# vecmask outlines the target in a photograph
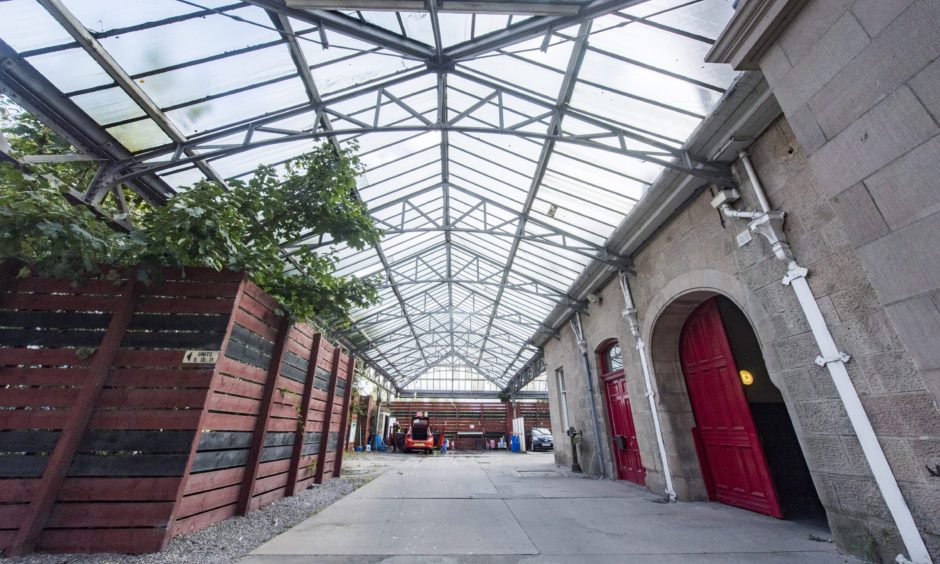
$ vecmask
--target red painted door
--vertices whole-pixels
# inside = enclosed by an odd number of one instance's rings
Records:
[[[698,307],[691,315],[683,328],[680,341],[681,360],[696,423],[697,445],[710,496],[716,501],[776,517],[782,517],[781,511],[762,447],[761,447],[719,312],[717,300],[713,298]]]
[[[605,384],[611,430],[613,455],[619,479],[627,480],[641,485],[645,484],[645,469],[641,461],[625,378],[622,369],[610,375],[605,375]]]

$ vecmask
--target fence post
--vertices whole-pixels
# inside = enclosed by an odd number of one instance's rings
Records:
[[[291,318],[285,314],[282,318],[279,326],[276,343],[272,353],[271,362],[268,368],[266,381],[247,459],[245,472],[236,510],[236,515],[245,516],[250,510],[250,506],[255,483],[259,469],[276,388],[288,335],[292,327]]]
[[[331,376],[328,391],[328,395],[325,407],[325,415],[322,427],[315,478],[315,484],[321,484],[323,478],[326,454],[328,449],[329,435],[331,424],[335,392],[337,384],[340,355],[340,348],[334,349],[331,370]]]
[[[308,420],[316,369],[319,357],[322,334],[317,332],[313,337],[308,363],[308,367],[301,402],[301,409],[291,457],[291,465],[289,470],[286,496],[295,495],[300,461],[302,457],[304,438],[306,434],[306,427]]]
[[[340,477],[343,458],[347,441],[350,399],[352,395],[353,375],[355,364],[355,360],[354,355],[350,354],[347,361],[347,382],[342,405],[341,420],[334,465],[333,477]],[[377,433],[379,429],[374,429],[373,432]],[[379,410],[378,403],[376,409]]]
[[[231,335],[248,280],[248,275],[244,275],[238,287],[224,336],[219,349],[220,357],[213,368],[213,372],[206,395],[206,400],[195,429],[195,433],[185,468],[175,496],[175,501],[168,521],[167,532],[163,539],[162,548],[165,548],[173,536],[176,521],[197,452],[203,428],[211,407],[212,396],[221,379],[219,364],[223,360]]]
[[[31,494],[28,513],[21,523],[8,556],[20,555],[33,551],[51,513],[60,490],[96,407],[100,394],[133,315],[139,294],[139,285],[134,271],[128,278],[104,336],[88,368],[86,378],[65,423],[42,477]]]

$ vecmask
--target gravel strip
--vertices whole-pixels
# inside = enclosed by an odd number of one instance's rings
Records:
[[[260,545],[332,504],[389,469],[390,463],[367,456],[346,455],[352,460],[344,461],[344,476],[311,487],[291,497],[278,500],[244,517],[233,517],[188,535],[175,537],[161,553],[135,555],[113,554],[60,554],[38,553],[16,558],[0,559],[1,564],[103,564],[110,563],[133,564],[226,564],[238,561]]]

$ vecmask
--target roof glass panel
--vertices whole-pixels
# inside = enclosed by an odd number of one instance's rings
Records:
[[[340,144],[357,145],[366,171],[358,180],[358,192],[385,233],[377,247],[357,251],[318,236],[287,244],[285,254],[310,245],[318,254],[335,253],[339,275],[381,278],[380,303],[352,312],[356,325],[345,336],[398,384],[408,389],[497,390],[535,353],[528,341],[550,313],[570,299],[566,296],[587,265],[607,259],[608,237],[653,184],[706,115],[713,111],[736,75],[725,67],[703,64],[703,56],[732,13],[726,0],[610,2],[609,12],[588,22],[568,3],[547,3],[543,11],[563,10],[572,18],[551,26],[553,16],[539,15],[527,25],[544,25],[529,35],[517,35],[530,13],[505,14],[506,3],[480,2],[461,14],[440,7],[436,17],[427,10],[312,13],[219,0],[132,2],[124,0],[63,0],[81,33],[89,33],[117,66],[103,69],[38,2],[14,0],[0,3],[0,35],[73,103],[148,165],[161,165],[158,177],[171,189],[182,189],[205,177],[199,166],[209,165],[220,176],[245,178],[260,164],[275,166],[307,150],[332,129]],[[186,152],[208,160],[165,168],[180,134],[192,145]],[[134,87],[143,93],[142,108],[128,92]]]
[[[0,22],[2,22],[2,39],[19,52],[23,52],[73,42],[73,38],[34,0],[12,0],[0,3]]]
[[[101,43],[122,67],[131,75],[151,72],[158,69],[181,65],[228,53],[240,57],[243,53],[238,51],[283,40],[282,36],[273,30],[270,19],[265,20],[265,12],[256,8],[248,7],[219,14],[210,13],[200,17],[152,27],[145,29],[103,37]],[[158,7],[178,6],[188,8],[185,4],[178,2],[155,2],[137,3],[119,2],[127,8],[135,9],[137,4]],[[213,37],[212,41],[206,41],[206,37]]]
[[[83,49],[77,47],[70,49],[37,55],[29,57],[28,61],[57,87],[62,92],[67,93],[99,86],[113,84],[112,80],[105,70],[100,67]]]

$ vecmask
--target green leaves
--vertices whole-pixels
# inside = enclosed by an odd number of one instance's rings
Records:
[[[281,171],[262,166],[248,182],[234,181],[229,189],[205,180],[168,199],[164,206],[134,209],[135,222],[139,229],[131,233],[115,232],[85,207],[71,205],[62,196],[60,185],[83,189],[88,170],[72,167],[53,185],[52,174],[28,174],[8,163],[0,163],[0,259],[15,258],[41,276],[70,279],[76,282],[104,275],[115,268],[124,273],[136,268],[139,279],[146,283],[158,279],[162,267],[207,267],[217,270],[245,270],[258,285],[280,302],[293,318],[307,322],[316,316],[327,319],[345,319],[351,307],[373,304],[378,294],[370,281],[335,276],[335,257],[325,248],[321,254],[304,249],[287,262],[280,246],[286,242],[326,235],[336,243],[345,242],[356,250],[377,242],[380,235],[365,207],[355,196],[356,176],[363,171],[354,151],[337,152],[326,144],[284,165]],[[16,124],[15,141],[29,151],[59,146],[42,126],[30,118]]]

